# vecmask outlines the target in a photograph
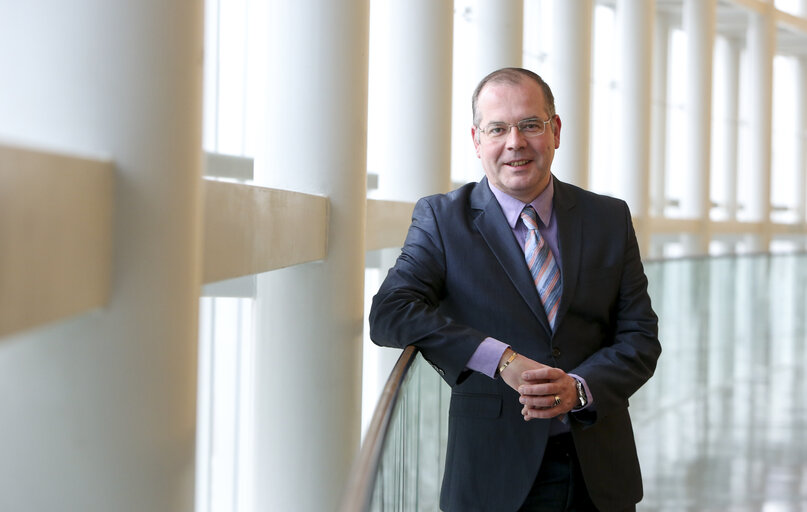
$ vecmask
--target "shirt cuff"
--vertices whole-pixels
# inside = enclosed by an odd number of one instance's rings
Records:
[[[497,369],[502,356],[509,345],[490,337],[486,337],[480,344],[469,360],[466,366],[469,369],[486,375],[495,379]]]

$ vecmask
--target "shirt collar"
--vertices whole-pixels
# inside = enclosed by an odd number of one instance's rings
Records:
[[[509,195],[492,185],[488,179],[488,185],[501,207],[507,221],[511,229],[515,229],[516,224],[520,218],[521,211],[527,204]],[[553,208],[554,184],[554,177],[550,175],[550,182],[543,192],[530,203],[536,211],[544,226],[548,226],[552,216]]]

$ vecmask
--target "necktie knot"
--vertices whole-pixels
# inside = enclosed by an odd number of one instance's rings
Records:
[[[537,213],[531,205],[527,205],[521,212],[520,216],[526,227],[530,230],[538,230],[538,218]]]

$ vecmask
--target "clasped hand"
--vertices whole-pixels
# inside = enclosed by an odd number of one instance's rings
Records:
[[[519,393],[519,401],[523,405],[522,412],[525,421],[537,418],[542,418],[546,419],[564,415],[570,411],[577,403],[577,393],[574,379],[561,369],[545,365],[519,354],[505,370],[500,375],[508,385]]]

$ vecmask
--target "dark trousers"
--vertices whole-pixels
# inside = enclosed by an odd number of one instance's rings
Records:
[[[580,469],[571,434],[567,433],[550,437],[545,452],[541,465],[533,486],[526,500],[520,509],[520,512],[597,512],[596,508],[591,501]]]

